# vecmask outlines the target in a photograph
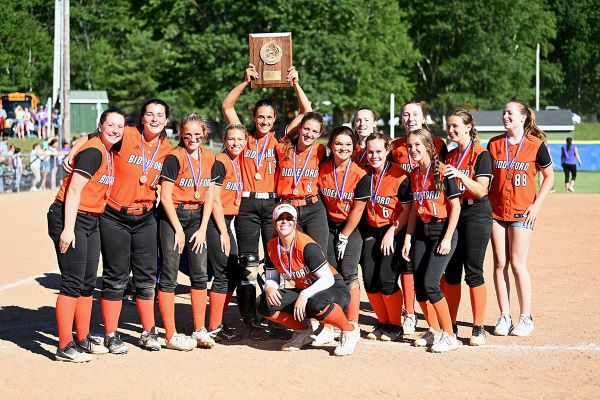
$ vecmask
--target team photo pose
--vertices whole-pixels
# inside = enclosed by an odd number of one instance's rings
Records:
[[[327,260],[341,275],[350,292],[350,302],[346,311],[347,317],[353,325],[358,326],[360,299],[360,287],[358,277],[358,266],[362,241],[358,227],[362,217],[366,203],[369,198],[370,178],[359,165],[352,161],[353,154],[356,148],[356,136],[349,127],[341,126],[333,129],[330,135],[327,147],[331,150],[331,155],[319,165],[319,176],[318,183],[320,195],[326,210],[329,229],[329,234],[327,242]],[[334,335],[331,331],[325,335],[329,336],[329,342],[333,341]]]
[[[453,330],[448,304],[440,287],[440,280],[456,248],[457,238],[456,228],[460,212],[460,193],[455,179],[444,176],[444,165],[439,160],[431,133],[425,129],[416,129],[409,134],[407,142],[411,157],[418,165],[410,172],[410,187],[412,191],[412,211],[409,220],[402,252],[404,259],[413,263],[415,278],[415,288],[416,296],[429,327],[427,331],[413,343],[418,347],[428,346],[432,352],[443,352],[458,349],[458,342]]]
[[[400,165],[407,174],[411,172],[416,166],[417,162],[411,158],[407,143],[407,139],[410,132],[417,129],[422,129],[426,122],[424,110],[420,103],[414,102],[403,104],[401,111],[401,121],[405,130],[405,135],[397,139],[392,142],[392,149],[390,153],[391,160]],[[417,318],[414,309],[415,294],[414,289],[414,271],[411,263],[405,263],[403,270],[401,270],[401,282],[404,295],[404,317],[403,328],[405,334],[414,334],[417,322]],[[433,135],[436,154],[443,160],[447,152],[447,148],[443,140]]]
[[[213,212],[207,228],[208,260],[214,275],[210,293],[209,335],[216,341],[221,342],[237,341],[241,339],[241,335],[229,327],[223,324],[223,316],[239,282],[240,272],[236,240],[231,229],[231,222],[239,212],[243,190],[240,161],[241,155],[247,144],[248,132],[242,124],[226,126],[223,138],[225,149],[217,156],[213,169],[215,179]]]
[[[283,132],[275,132],[274,128],[277,116],[274,104],[269,99],[263,99],[256,102],[252,115],[253,126],[250,130],[246,147],[242,155],[241,164],[243,189],[240,210],[234,222],[238,244],[239,260],[241,271],[240,284],[237,290],[238,306],[250,338],[259,340],[264,338],[263,326],[259,322],[255,309],[256,287],[259,262],[259,242],[262,238],[263,248],[266,253],[266,244],[273,236],[272,211],[278,200],[276,175],[277,167],[275,147],[287,132],[294,131],[305,113],[312,110],[308,99],[300,86],[297,71],[292,66],[288,71],[287,81],[291,82],[298,99],[300,111]],[[234,107],[239,97],[252,80],[258,78],[258,73],[254,65],[249,64],[245,71],[245,79],[228,93],[222,104],[223,115],[227,124],[242,124]]]
[[[358,109],[355,113],[353,120],[353,125],[355,133],[357,136],[356,150],[354,154],[353,159],[359,166],[365,170],[369,170],[369,164],[366,157],[366,140],[371,133],[375,133],[377,128],[377,119],[375,111],[369,108],[362,107]]]
[[[166,347],[170,349],[188,351],[196,347],[212,348],[215,342],[208,333],[205,327],[208,276],[207,271],[207,229],[213,206],[214,186],[213,166],[215,162],[215,155],[210,151],[200,147],[210,133],[205,120],[195,113],[185,115],[181,123],[179,144],[165,159],[160,178],[161,190],[158,217],[162,262],[159,283],[158,299],[162,318],[166,334]],[[174,299],[181,254],[186,250],[189,267],[190,291],[194,330],[191,338],[176,332]]]
[[[400,166],[387,160],[391,146],[391,141],[388,136],[380,133],[372,133],[367,139],[367,157],[371,170],[369,177],[369,197],[366,207],[365,224],[360,228],[363,242],[360,260],[365,291],[378,320],[374,330],[367,335],[368,340],[397,341],[402,340],[403,332],[401,323],[403,300],[403,294],[398,284],[399,273],[405,262],[402,258],[399,246],[404,237],[403,233],[410,213],[410,190],[409,179]]]
[[[309,318],[338,327],[342,333],[339,345],[334,350],[334,355],[343,356],[352,354],[360,339],[360,329],[349,322],[343,310],[347,308],[350,298],[348,289],[342,278],[333,267],[328,264],[320,246],[309,236],[297,230],[298,211],[290,204],[285,203],[276,206],[273,212],[273,222],[277,236],[269,241],[267,248],[265,289],[258,301],[258,311],[270,320],[294,330],[292,338],[282,346],[282,351],[296,351],[313,342],[313,332]],[[294,282],[294,288],[280,288],[282,278]]]
[[[492,170],[491,156],[478,140],[472,115],[464,110],[457,110],[449,115],[447,123],[448,138],[458,146],[447,154],[444,175],[449,178],[455,178],[460,191],[461,211],[457,227],[458,237],[457,247],[445,271],[446,295],[453,326],[454,334],[458,333],[457,315],[461,297],[461,281],[464,268],[466,282],[469,287],[473,320],[473,325],[470,345],[485,345],[484,318],[487,300],[487,290],[483,274],[483,269],[485,254],[491,236],[492,226],[491,205],[487,196]]]
[[[546,134],[536,125],[535,112],[522,103],[510,102],[504,106],[503,123],[507,133],[492,138],[487,145],[491,156],[493,177],[489,193],[493,213],[492,242],[494,258],[494,280],[497,298],[501,314],[496,323],[494,334],[504,336],[509,334],[517,336],[529,336],[534,329],[534,324],[531,315],[531,279],[527,266],[527,256],[531,237],[542,203],[554,185],[554,173],[550,156],[544,141]],[[509,265],[516,283],[520,314],[518,322],[513,326],[510,314],[510,294]],[[536,193],[535,177],[539,170],[544,179],[538,193]]]
[[[54,202],[50,207],[47,215],[49,235],[54,243],[61,275],[61,286],[56,305],[56,317],[58,328],[59,343],[56,355],[56,360],[75,362],[86,362],[92,359],[91,354],[104,354],[109,352],[99,339],[89,335],[93,295],[96,283],[100,252],[99,216],[104,211],[114,178],[113,147],[122,140],[125,122],[125,115],[118,108],[111,107],[101,114],[97,132],[75,153],[73,170],[64,180]],[[77,341],[74,341],[72,331],[75,320]]]

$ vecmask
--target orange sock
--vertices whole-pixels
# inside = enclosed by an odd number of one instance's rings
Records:
[[[72,330],[75,313],[77,298],[71,297],[59,293],[56,304],[56,316],[59,340],[59,348],[63,348],[73,340]]]
[[[401,320],[402,316],[403,302],[403,294],[401,290],[399,290],[393,294],[389,295],[382,295],[386,308],[389,320],[391,324],[399,326],[402,325]]]
[[[348,320],[358,322],[359,315],[360,301],[360,287],[350,288],[350,301],[348,306],[347,311]]]
[[[191,289],[191,298],[192,310],[194,325],[194,331],[197,331],[206,326],[205,325],[206,303],[207,289]]]
[[[389,318],[386,307],[384,302],[382,293],[379,292],[375,293],[367,293],[367,296],[372,307],[378,319],[379,323],[385,324],[389,323]]]
[[[404,306],[408,314],[415,314],[414,305],[415,301],[414,278],[414,274],[401,274],[401,281],[403,294]]]
[[[266,318],[286,327],[295,330],[301,330],[306,329],[306,325],[301,322],[295,320],[292,314],[280,311],[271,316]]]
[[[435,331],[439,331],[440,327],[435,310],[432,305],[428,302],[419,302],[421,309],[428,324],[430,328],[434,329]]]
[[[445,297],[446,297],[447,283],[445,279],[445,274],[443,274],[440,280],[440,288]]]
[[[151,330],[155,325],[155,318],[154,314],[155,310],[155,303],[154,299],[140,299],[139,296],[136,300],[136,304],[137,308],[140,318],[143,329],[147,332]]]
[[[209,330],[213,330],[217,328],[221,325],[223,316],[224,309],[224,305],[226,301],[226,293],[216,293],[211,290],[209,297],[210,306],[209,323]]]
[[[76,304],[75,313],[75,323],[77,335],[77,339],[81,340],[85,339],[88,335],[90,330],[90,325],[92,306],[92,296],[80,296],[77,300]]]
[[[121,310],[122,306],[122,300],[108,300],[103,298],[101,301],[101,307],[105,328],[105,334],[108,335],[116,331],[118,327],[118,323]]]
[[[443,331],[452,335],[454,335],[452,328],[452,323],[449,311],[448,304],[445,298],[444,298],[432,305],[434,308],[442,326]]]
[[[484,326],[484,317],[487,301],[487,289],[485,283],[481,285],[470,289],[470,293],[471,303],[473,315],[473,324],[476,326]]]
[[[452,323],[456,323],[457,319],[457,315],[461,298],[461,283],[454,285],[446,284],[446,290],[445,295],[447,302],[452,322]]]
[[[165,335],[167,340],[170,340],[176,330],[175,322],[174,297],[174,292],[164,292],[160,290],[158,292],[158,300],[161,316],[163,321],[163,325],[165,329]]]
[[[337,304],[333,303],[333,309],[329,313],[322,321],[324,324],[328,324],[336,326],[343,331],[350,331],[354,330],[354,326],[350,323],[341,307]]]
[[[227,310],[228,307],[233,296],[233,292],[227,292],[225,302],[223,306],[223,316]]]

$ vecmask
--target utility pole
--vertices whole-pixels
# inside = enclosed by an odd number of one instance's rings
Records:
[[[394,139],[395,133],[395,113],[394,108],[395,110],[395,97],[394,93],[390,93],[390,117],[389,121],[390,125],[390,136],[393,140]]]
[[[62,34],[63,30],[62,26],[63,20],[62,13],[63,15],[63,9],[62,0],[55,0],[55,10],[54,33],[54,46],[53,69],[53,80],[51,104],[47,111],[49,116],[50,127],[50,131],[54,132],[55,127],[51,116],[59,97],[59,91],[62,87],[61,75],[62,67]],[[59,137],[62,146],[62,138],[59,131]]]
[[[71,124],[70,119],[70,30],[70,26],[69,22],[70,14],[69,7],[70,0],[63,0],[63,63],[62,67],[63,81],[61,104],[61,108],[63,109],[62,120],[62,129],[65,140],[70,141],[71,137],[70,126]]]
[[[540,88],[540,45],[541,44],[537,43],[536,50],[536,83],[535,94],[536,98],[535,103],[535,111],[539,111]]]

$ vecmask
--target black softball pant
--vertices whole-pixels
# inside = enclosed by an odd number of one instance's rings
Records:
[[[51,205],[47,214],[48,228],[48,233],[53,242],[57,256],[61,277],[60,293],[72,297],[91,296],[96,286],[97,272],[99,263],[100,247],[100,234],[98,226],[98,217],[90,215],[78,213],[76,219],[74,230],[75,236],[75,249],[71,245],[64,254],[59,251],[59,239],[64,227],[64,203],[56,202]]]
[[[320,198],[319,201],[315,203],[303,206],[296,207],[298,214],[298,225],[302,232],[303,232],[312,238],[321,248],[326,258],[327,256],[327,247],[322,244],[327,243],[329,236],[326,210]]]
[[[492,228],[492,209],[487,197],[475,200],[472,205],[464,204],[462,206],[459,220],[457,226],[457,231],[458,237],[456,250],[450,260],[445,272],[445,279],[448,284],[453,285],[460,284],[462,276],[463,267],[465,272],[465,281],[470,288],[474,288],[484,284],[483,268],[486,250],[491,236]]]
[[[154,298],[154,289],[156,284],[157,262],[157,224],[153,209],[141,215],[134,215],[126,214],[107,205],[105,212],[100,217],[101,248],[103,261],[102,292],[102,297],[108,300],[121,300],[128,281],[130,266],[133,273],[133,280],[137,295],[140,299],[149,300]]]
[[[313,318],[319,320],[323,320],[333,309],[332,305],[337,304],[344,310],[347,308],[350,300],[350,293],[340,274],[334,276],[334,284],[329,288],[316,293],[308,299],[306,306],[306,318]],[[282,311],[293,315],[295,303],[302,289],[291,288],[289,289],[278,289],[282,297],[280,306],[272,306],[267,303],[266,298],[266,293],[262,293],[257,300],[257,311],[262,315],[269,317],[273,315],[278,311]]]
[[[571,179],[572,180],[574,181],[576,180],[577,172],[577,168],[576,164],[562,164],[563,169],[565,177],[565,183],[569,183]],[[571,174],[572,178],[569,178]]]
[[[213,271],[214,277],[213,283],[211,287],[211,291],[217,293],[222,293],[233,292],[239,283],[240,271],[238,258],[237,245],[232,231],[230,227],[233,217],[225,217],[225,222],[230,242],[230,252],[228,257],[221,250],[220,234],[212,216],[208,223],[207,234],[208,256],[208,262]]]
[[[184,231],[185,239],[185,243],[184,252],[186,252],[188,262],[190,282],[190,287],[194,289],[202,290],[207,288],[208,277],[207,272],[207,248],[204,248],[202,252],[195,253],[191,248],[190,238],[196,233],[200,227],[202,217],[203,207],[193,210],[188,210],[177,208],[176,213]],[[158,217],[162,262],[159,283],[159,289],[164,292],[171,293],[175,292],[181,255],[174,249],[175,237],[175,231],[162,207],[158,208]]]
[[[368,225],[364,225],[361,232],[363,242],[360,262],[362,269],[364,287],[367,293],[381,293],[385,295],[390,295],[396,293],[399,289],[398,280],[400,272],[404,267],[405,261],[401,256],[401,244],[404,237],[404,230],[395,235],[394,240],[394,252],[390,255],[384,256],[381,250],[381,242],[390,225],[377,228]]]
[[[348,241],[343,259],[338,259],[335,244],[339,234],[345,225],[345,222],[336,222],[328,221],[329,229],[327,244],[327,260],[338,272],[343,277],[344,281],[349,288],[354,287],[358,287],[358,266],[360,259],[362,244],[362,240],[359,230],[355,229],[348,238]]]
[[[453,254],[456,248],[457,242],[457,234],[456,229],[452,237],[450,252],[445,255],[441,255],[436,251],[440,241],[443,237],[447,227],[447,221],[441,222],[424,223],[418,218],[411,249],[411,259],[413,263],[414,271],[415,288],[416,298],[418,302],[423,302],[428,301],[433,304],[439,301],[444,297],[440,287],[440,281]]]

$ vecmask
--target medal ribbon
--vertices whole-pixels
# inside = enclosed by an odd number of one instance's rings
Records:
[[[236,184],[235,188],[236,190],[236,194],[239,195],[242,190],[241,171],[238,174],[238,170],[234,161],[234,158],[232,158],[228,150],[226,148],[225,151],[229,158],[231,162],[233,168],[235,179]]]
[[[460,169],[460,165],[461,165],[469,149],[473,143],[473,140],[471,140],[460,157],[458,162],[455,166],[455,168]],[[457,156],[459,153],[458,148],[457,150]]]
[[[352,162],[351,158],[347,160],[347,165],[345,169],[342,181],[341,192],[340,190],[338,182],[337,173],[336,171],[335,160],[332,160],[333,169],[334,181],[336,189],[336,193],[338,196],[340,202],[344,202],[344,198],[343,196],[346,183],[348,174]]]
[[[390,163],[386,161],[385,165],[378,183],[374,193],[373,194],[374,178],[375,174],[371,174],[371,188],[370,201],[374,208],[376,198],[378,193],[385,174],[390,165]]]
[[[292,256],[291,256],[295,241],[295,237],[291,243],[290,248],[287,254],[288,259],[289,263],[289,267],[288,269],[283,261],[282,254],[282,248],[281,241],[282,240],[278,239],[278,253],[280,264],[283,269],[288,277],[291,279],[292,278],[293,268],[292,270],[293,266]]]
[[[314,146],[311,145],[311,146],[307,155],[304,163],[301,170],[300,169],[300,174],[297,173],[296,160],[296,158],[297,146],[294,147],[294,152],[293,156],[294,168],[293,167],[294,174],[293,178],[294,182],[294,187],[297,186],[301,179],[306,169],[306,167],[312,153]]]
[[[506,133],[505,145],[506,157],[507,164],[506,168],[508,172],[509,171],[511,170],[522,147],[524,142],[525,135],[524,133],[522,137],[518,148],[512,160],[510,158],[509,150],[509,146],[508,133]]]
[[[141,141],[142,153],[142,163],[143,175],[146,175],[148,170],[153,164],[161,143],[161,138],[159,137],[157,145],[153,155],[148,165],[146,165],[146,160],[144,146],[144,141],[143,132],[142,135]]]
[[[114,182],[114,177],[113,158],[112,154],[106,147],[103,142],[103,144],[107,159],[108,179],[109,192]]]
[[[200,150],[200,148],[198,148],[198,160],[199,164],[198,171],[198,176],[196,177],[194,168],[190,157],[186,149],[185,153],[189,164],[189,166],[191,171],[194,184],[194,188],[196,192],[198,189],[199,183],[201,179],[202,165],[202,160],[201,158],[202,154]]]
[[[265,154],[269,139],[269,134],[271,133],[267,133],[265,137],[265,140],[263,144],[262,149],[259,150],[259,140],[260,139],[256,138],[256,158],[257,172],[261,171],[260,170],[260,167]]]
[[[420,205],[422,205],[424,201],[425,196],[424,195],[425,191],[425,187],[427,182],[431,167],[431,161],[426,172],[425,177],[422,184],[420,193],[417,197],[417,199]],[[419,166],[417,171],[418,172],[417,181],[417,185],[418,183],[421,175]]]

